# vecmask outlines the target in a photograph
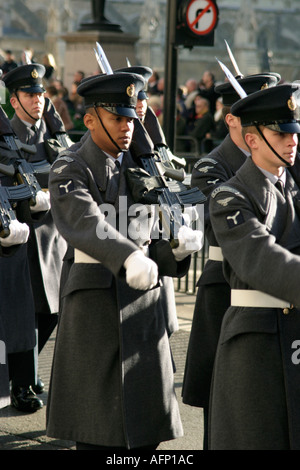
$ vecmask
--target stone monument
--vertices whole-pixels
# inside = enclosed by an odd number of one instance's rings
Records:
[[[66,42],[65,61],[63,80],[66,87],[70,89],[73,79],[74,73],[78,70],[84,71],[87,77],[100,71],[95,57],[94,50],[97,42],[101,45],[113,69],[127,66],[126,59],[127,57],[132,65],[136,64],[135,53],[135,44],[139,37],[137,36],[123,32],[120,25],[108,21],[104,14],[105,10],[105,0],[91,0],[91,7],[92,19],[90,22],[82,23],[77,31],[71,32],[61,37]]]
[[[81,24],[80,31],[92,30],[95,31],[109,31],[122,32],[120,25],[114,24],[107,20],[104,14],[105,4],[105,0],[91,0],[92,8],[92,19],[90,22]]]
[[[234,45],[235,55],[239,68],[244,75],[259,73],[260,69],[259,59],[257,51],[256,37],[257,33],[257,23],[254,8],[249,4],[248,0],[243,0],[240,4],[240,10],[237,17],[234,39]]]

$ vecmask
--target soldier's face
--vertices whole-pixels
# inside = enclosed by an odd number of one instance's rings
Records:
[[[279,132],[263,127],[261,129],[266,139],[275,151],[286,161],[289,166],[294,165],[296,156],[298,141],[298,134],[292,134]],[[280,174],[280,169],[284,164],[274,153],[260,136],[258,136],[258,151],[256,155],[257,160],[259,160],[258,165],[274,174]]]
[[[136,108],[136,112],[139,118],[143,123],[144,121],[147,109],[147,101],[146,99],[142,100],[137,99],[139,100],[137,100]]]
[[[264,133],[267,139],[271,144],[272,146],[283,159],[290,165],[294,165],[296,156],[298,141],[298,135],[296,134],[278,132],[265,128]],[[274,160],[274,153],[273,158]]]
[[[86,126],[90,129],[93,140],[102,150],[113,156],[117,156],[121,151],[113,144],[112,140],[117,144],[122,151],[127,151],[131,143],[134,126],[134,119],[124,116],[116,115],[102,108],[97,108],[97,111],[102,121],[106,131],[104,129],[97,115],[93,113],[93,118],[89,124],[91,127]]]
[[[20,119],[34,123],[37,120],[41,118],[43,113],[45,102],[44,93],[27,93],[22,91],[18,91],[18,95],[19,101],[15,95],[11,99],[11,103],[16,112]],[[31,115],[33,119],[30,118]]]

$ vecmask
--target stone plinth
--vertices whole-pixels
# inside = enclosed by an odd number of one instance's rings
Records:
[[[257,49],[251,47],[247,47],[241,48],[237,47],[235,50],[235,58],[238,64],[239,68],[243,75],[247,75],[259,73],[260,71],[259,57],[258,56]]]
[[[85,72],[86,76],[99,72],[99,68],[97,62],[94,51],[97,42],[101,45],[112,68],[115,69],[127,66],[126,58],[130,60],[131,65],[136,65],[135,52],[135,44],[139,37],[122,32],[108,31],[88,31],[84,30],[63,35],[62,39],[66,42],[65,59],[63,75],[63,81],[65,86],[70,90],[73,79],[74,72],[81,70]]]

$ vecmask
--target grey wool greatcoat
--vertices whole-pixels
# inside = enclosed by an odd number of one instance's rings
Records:
[[[35,326],[35,318],[34,301],[31,286],[28,260],[27,255],[27,244],[22,244],[9,247],[2,247],[0,244],[0,409],[10,404],[10,390],[8,364],[8,358],[10,354],[26,351],[34,348],[36,343]],[[13,186],[13,180],[11,177],[0,175],[0,186]]]
[[[299,361],[300,311],[297,307],[288,309],[230,306],[224,315],[216,357],[211,390],[210,411],[209,449],[271,450],[300,449],[300,366]],[[261,291],[300,307],[299,279],[300,275],[300,200],[299,155],[294,167],[287,171],[286,197],[282,196],[275,186],[254,164],[250,156],[232,179],[215,189],[211,196],[210,207],[212,226],[224,256],[224,274],[232,289],[252,289]]]
[[[51,379],[47,411],[47,436],[107,446],[121,446],[132,448],[150,445],[181,436],[182,428],[173,381],[173,369],[164,313],[162,308],[159,285],[148,291],[131,289],[125,281],[123,266],[125,259],[149,238],[148,228],[143,237],[134,241],[129,239],[135,232],[129,229],[137,221],[134,213],[127,218],[127,212],[133,203],[125,177],[126,167],[136,167],[128,151],[124,156],[120,173],[119,188],[115,181],[115,163],[98,148],[89,135],[77,151],[62,156],[54,163],[50,175],[50,190],[53,215],[58,229],[72,247],[96,259],[99,263],[72,263],[62,294],[62,307],[57,336]],[[161,275],[179,276],[186,274],[190,261],[190,256],[178,264],[174,259],[170,245],[166,240],[152,240],[149,246],[149,256],[157,262]],[[107,225],[103,215],[105,207],[114,207],[123,228],[117,233],[114,227],[114,221]],[[118,196],[126,196],[127,209]],[[100,236],[105,225],[107,229],[106,236]],[[123,231],[128,224],[128,237]]]
[[[34,294],[35,308],[36,313],[57,313],[59,310],[59,284],[62,266],[62,260],[67,248],[67,244],[63,238],[59,233],[53,221],[51,210],[37,214],[35,221],[30,224],[30,237],[28,243],[28,257],[30,269],[33,294]],[[51,134],[47,128],[44,120],[42,119],[40,128],[35,135],[15,114],[11,121],[12,128],[21,141],[25,143],[34,144],[38,150],[34,155],[24,153],[24,158],[30,162],[34,162],[48,159],[44,144],[45,140],[51,138]]]
[[[208,406],[212,373],[214,361],[222,320],[225,312],[230,304],[230,287],[223,276],[222,261],[208,259],[197,283],[198,287],[187,354],[182,391],[183,402],[192,406],[203,407]],[[236,146],[229,135],[228,135],[220,145],[214,149],[207,155],[199,159],[192,170],[191,186],[199,188],[207,198],[204,204],[205,228],[205,235],[209,246],[218,247],[211,225],[209,213],[209,202],[211,193],[216,187],[230,179],[245,161],[246,157],[245,153]]]
[[[0,408],[10,404],[10,392],[8,370],[8,358],[10,354],[22,352],[33,349],[36,343],[35,326],[35,318],[34,301],[32,293],[27,255],[27,244],[22,244],[10,248],[0,249],[0,352]],[[2,353],[4,347],[5,355],[5,362],[1,362],[3,358]]]
[[[28,258],[28,243],[18,245],[7,247],[0,246],[0,340],[4,341],[7,354],[15,353],[29,350],[33,348],[36,342],[35,329],[35,317],[34,302],[31,285]],[[11,187],[15,184],[13,177],[0,174],[0,186],[6,186]]]

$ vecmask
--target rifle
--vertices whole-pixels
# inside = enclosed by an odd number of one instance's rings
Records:
[[[44,160],[36,163],[29,163],[23,158],[22,151],[32,154],[36,152],[35,146],[24,144],[15,135],[8,118],[2,107],[0,105],[0,172],[4,175],[11,177],[15,177],[18,185],[13,187],[14,191],[9,190],[10,195],[16,199],[7,198],[13,202],[28,200],[30,205],[34,205],[36,201],[36,193],[42,189],[37,178],[38,176],[43,187],[47,187],[47,182],[50,169],[50,163]],[[30,215],[30,211],[27,211],[26,219],[31,222],[33,220]],[[4,190],[8,187],[2,187]],[[19,193],[20,197],[16,197]]]
[[[9,119],[1,105],[0,107],[0,172],[4,175],[16,178],[18,184],[15,186],[0,186],[0,237],[6,237],[10,234],[9,226],[10,222],[16,218],[13,207],[19,202],[27,201],[31,205],[35,205],[37,192],[48,186],[48,177],[51,166],[49,162],[45,160],[33,163],[29,163],[23,156],[22,151],[32,155],[36,153],[36,149],[35,145],[29,145],[21,142],[12,129]],[[62,150],[73,143],[67,136],[61,119],[50,100],[47,97],[45,101],[44,115],[46,123],[49,127],[51,132],[57,139]],[[26,221],[33,222],[28,205],[22,207],[21,216]]]
[[[58,153],[70,147],[74,143],[70,138],[66,132],[63,122],[59,114],[56,110],[52,102],[49,98],[45,98],[45,104],[43,113],[43,117],[50,132],[52,136],[52,139],[48,139],[45,143],[46,148],[50,161],[52,162],[57,158]]]
[[[30,154],[36,154],[36,148],[34,145],[30,145],[23,143],[18,139],[13,130],[10,123],[8,117],[2,107],[0,105],[0,139],[5,142],[10,149],[17,152],[24,151]]]
[[[0,186],[0,236],[3,238],[7,237],[10,233],[9,226],[12,220],[15,220],[16,218],[12,204],[13,203],[17,203],[31,198],[31,193],[30,189],[27,185],[23,184],[22,185],[12,186]]]
[[[8,117],[0,105],[0,161],[3,161],[3,157],[7,157],[9,160],[13,160],[16,170],[17,179],[22,184],[27,184],[36,189],[35,193],[42,188],[48,188],[48,178],[51,165],[47,160],[29,163],[23,157],[22,151],[31,154],[36,154],[36,149],[35,145],[30,145],[22,143],[15,134],[11,126]],[[45,146],[51,163],[55,160],[59,152],[64,150],[73,144],[66,132],[60,116],[49,98],[45,98],[45,105],[43,115],[47,126],[51,134],[55,138],[45,141]],[[10,170],[2,168],[4,174],[10,174]],[[8,148],[1,144],[1,138],[7,144]]]
[[[17,185],[11,187],[1,186],[0,189],[4,191],[3,197],[8,199],[8,201],[19,202],[27,200],[28,204],[17,206],[19,217],[24,221],[30,223],[34,221],[28,208],[36,203],[37,192],[43,190],[36,176],[36,174],[47,183],[50,169],[50,165],[47,161],[43,161],[34,163],[29,163],[12,150],[11,151],[11,155],[8,161],[4,158],[2,153],[3,149],[2,143],[0,141],[0,158],[2,161],[0,164],[0,171],[3,175],[16,178]],[[0,210],[5,212],[5,205],[0,196]],[[3,227],[3,222],[1,219],[1,223]],[[2,162],[6,160],[6,164]],[[7,196],[5,193],[6,190]]]
[[[186,160],[174,155],[171,151],[166,142],[165,137],[159,122],[152,108],[148,107],[147,108],[146,114],[144,122],[144,126],[151,138],[154,144],[154,148],[158,153],[160,157],[162,162],[167,166],[172,167],[177,166],[180,168],[184,168],[186,165]]]
[[[198,188],[188,189],[182,182],[185,176],[184,172],[174,169],[172,165],[165,165],[160,156],[154,153],[153,142],[142,123],[136,118],[134,129],[133,137],[130,149],[133,157],[137,162],[141,168],[140,169],[132,168],[127,170],[127,181],[131,188],[133,196],[136,202],[154,203],[158,202],[159,206],[159,213],[162,225],[169,237],[172,248],[178,246],[177,234],[180,227],[185,224],[183,215],[183,211],[186,206],[194,206],[205,202],[206,197]],[[94,49],[96,58],[101,71],[106,74],[113,74],[113,73],[106,56],[101,46],[96,42],[97,51]]]
[[[133,157],[141,167],[143,171],[141,172],[135,169],[127,169],[127,179],[133,193],[133,196],[137,202],[152,203],[158,203],[160,219],[166,234],[170,236],[170,241],[172,248],[178,246],[178,242],[176,238],[179,228],[185,224],[183,213],[185,207],[204,203],[207,197],[197,188],[187,188],[182,182],[182,177],[178,178],[178,170],[168,169],[158,159],[152,149],[151,140],[141,122],[137,120],[135,126],[130,150]]]

